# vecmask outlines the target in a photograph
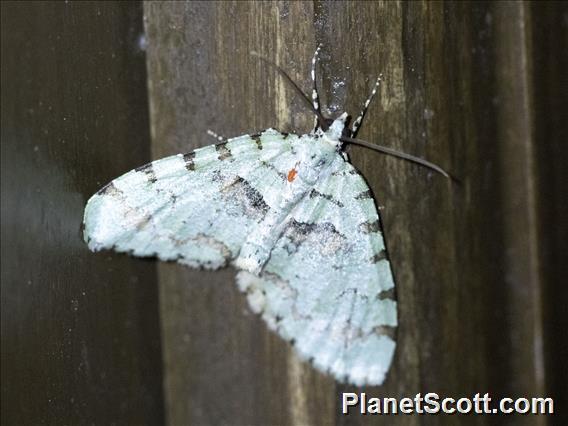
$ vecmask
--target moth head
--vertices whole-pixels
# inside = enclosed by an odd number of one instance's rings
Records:
[[[275,68],[293,88],[299,94],[301,99],[305,101],[305,105],[315,114],[317,123],[314,132],[319,140],[323,140],[338,151],[342,150],[342,143],[356,144],[362,146],[420,164],[442,174],[446,177],[452,177],[439,166],[414,156],[396,151],[390,148],[382,147],[356,138],[357,134],[369,105],[372,99],[377,92],[381,79],[381,74],[377,79],[370,95],[365,102],[361,113],[358,115],[350,129],[349,126],[351,118],[345,112],[334,120],[324,117],[321,112],[319,106],[319,98],[315,83],[315,65],[317,60],[317,56],[322,44],[320,44],[317,49],[312,60],[312,78],[314,85],[312,100],[308,97],[285,71],[273,62],[260,56],[255,52],[250,52],[259,57],[262,61]],[[307,135],[312,137],[314,134]]]
[[[324,137],[326,141],[334,146],[341,146],[340,138],[345,135],[343,133],[347,130],[348,132],[348,125],[350,118],[346,112],[345,112],[339,116],[339,117],[332,121],[328,128],[324,133]]]

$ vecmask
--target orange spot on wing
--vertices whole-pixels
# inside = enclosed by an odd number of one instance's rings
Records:
[[[289,182],[293,182],[297,175],[297,172],[295,168],[293,168],[288,172],[287,179]]]

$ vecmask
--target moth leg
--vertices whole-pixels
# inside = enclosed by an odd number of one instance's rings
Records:
[[[219,142],[226,142],[227,140],[228,139],[223,136],[221,136],[209,129],[207,129],[207,133],[208,135],[213,137]]]
[[[321,112],[320,107],[319,94],[318,96],[316,77],[316,65],[321,47],[321,43],[316,49],[313,56],[311,64],[311,77],[313,85],[312,94],[312,100],[313,106],[316,111]],[[317,115],[314,119],[314,133],[318,128],[318,118]]]
[[[380,84],[382,78],[382,74],[379,74],[375,84],[371,93],[365,102],[362,110],[359,115],[354,121],[352,127],[352,137],[355,137],[360,127],[371,101],[375,95]]]

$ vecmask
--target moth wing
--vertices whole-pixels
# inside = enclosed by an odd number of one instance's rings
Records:
[[[84,238],[92,250],[111,249],[139,256],[156,256],[163,260],[174,260],[196,267],[217,268],[225,265],[238,254],[244,240],[251,230],[264,216],[268,208],[265,199],[269,190],[277,191],[285,185],[285,176],[274,166],[292,159],[289,141],[280,133],[270,129],[255,137],[246,135],[221,144],[204,147],[184,155],[180,154],[158,160],[124,174],[103,188],[88,201],[84,215]]]
[[[369,188],[360,174],[338,155],[333,173],[320,181],[295,209],[286,229],[271,253],[270,259],[259,277],[242,270],[237,275],[238,286],[245,292],[252,310],[261,314],[270,327],[284,338],[291,341],[302,356],[312,361],[319,370],[333,374],[337,379],[360,385],[378,385],[382,383],[391,363],[395,348],[395,334],[397,323],[397,313],[392,272],[386,254],[377,210]]]

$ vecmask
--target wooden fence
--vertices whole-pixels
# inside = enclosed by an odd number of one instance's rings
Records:
[[[370,424],[566,424],[567,295],[568,199],[565,194],[568,129],[568,9],[562,2],[311,2],[2,2],[2,424],[333,425]],[[230,137],[273,127],[286,132],[306,133],[314,119],[287,84],[249,52],[255,51],[279,64],[308,90],[311,54],[319,42],[323,45],[319,70],[324,107],[333,115],[345,110],[356,115],[379,72],[385,80],[358,137],[428,159],[451,171],[460,181],[456,184],[415,165],[357,148],[350,149],[351,162],[364,174],[379,204],[396,283],[399,306],[398,348],[387,381],[382,387],[360,389],[342,385],[298,359],[290,345],[278,338],[250,310],[234,284],[235,269],[207,272],[109,253],[91,254],[79,236],[84,203],[103,183],[149,160],[211,144],[207,128]],[[489,392],[492,396],[554,396],[556,416],[342,416],[339,401],[342,392],[363,390],[372,396],[403,397],[426,391],[456,398]]]

